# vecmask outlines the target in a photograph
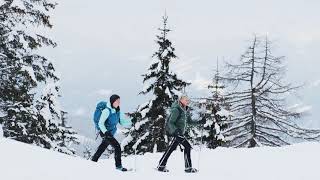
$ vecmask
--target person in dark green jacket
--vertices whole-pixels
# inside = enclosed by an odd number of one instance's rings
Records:
[[[192,120],[190,115],[187,110],[188,110],[189,99],[185,94],[178,99],[178,101],[173,103],[170,110],[170,114],[166,123],[166,131],[169,136],[173,136],[173,139],[161,159],[160,159],[158,167],[157,166],[158,171],[166,172],[170,171],[166,168],[167,161],[169,158],[171,154],[177,147],[180,144],[184,146],[185,171],[185,172],[190,173],[194,173],[198,171],[198,170],[192,167],[191,156],[191,146],[187,139],[184,137],[187,122],[188,123],[204,123],[205,121],[206,120],[196,121],[198,122],[192,121]]]

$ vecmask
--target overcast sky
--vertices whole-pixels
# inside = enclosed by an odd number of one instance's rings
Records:
[[[174,65],[174,71],[182,78],[193,83],[187,90],[194,98],[207,93],[205,88],[215,67],[217,57],[233,61],[238,60],[254,34],[267,35],[274,42],[276,55],[286,56],[288,67],[287,80],[296,84],[306,83],[305,89],[300,90],[295,102],[310,110],[311,115],[305,118],[306,125],[310,127],[320,127],[320,112],[320,99],[319,95],[320,85],[320,55],[319,51],[320,39],[320,16],[319,11],[320,1],[314,0],[297,1],[293,0],[271,0],[265,1],[257,0],[227,1],[205,0],[199,1],[177,0],[148,0],[124,1],[94,0],[90,1],[78,0],[59,0],[58,5],[52,16],[53,28],[49,35],[59,44],[55,49],[44,49],[43,53],[54,62],[57,70],[61,74],[62,104],[69,113],[70,120],[73,126],[82,133],[90,136],[93,134],[92,115],[97,101],[108,99],[111,93],[120,94],[122,102],[121,106],[124,112],[132,111],[140,104],[148,100],[145,96],[136,96],[143,87],[141,74],[145,73],[150,64],[151,56],[157,47],[154,41],[162,22],[161,16],[166,12],[169,17],[168,23],[171,30],[169,37],[176,49],[176,53],[179,58]]]

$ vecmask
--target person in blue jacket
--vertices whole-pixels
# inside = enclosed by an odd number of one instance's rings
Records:
[[[102,138],[102,141],[98,148],[96,152],[91,159],[92,161],[97,162],[100,157],[103,153],[107,147],[109,145],[110,145],[114,148],[115,152],[115,161],[116,169],[123,171],[127,171],[127,169],[122,166],[121,157],[121,147],[119,143],[114,137],[115,134],[117,130],[117,125],[119,122],[122,126],[129,127],[133,124],[132,123],[130,119],[126,119],[124,114],[120,112],[120,96],[119,96],[115,94],[110,97],[110,103],[108,103],[106,108],[102,111],[98,124],[99,133]]]

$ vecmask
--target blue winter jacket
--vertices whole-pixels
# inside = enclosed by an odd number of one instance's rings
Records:
[[[130,119],[126,119],[124,114],[120,112],[116,112],[116,109],[112,108],[110,104],[111,103],[107,103],[107,107],[103,110],[98,123],[99,128],[102,132],[103,133],[109,132],[113,135],[116,133],[117,129],[117,124],[119,123],[123,126],[128,128],[131,127],[132,123]]]

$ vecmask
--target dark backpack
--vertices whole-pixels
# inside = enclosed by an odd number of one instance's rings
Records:
[[[98,131],[100,131],[99,124],[98,126],[100,118],[103,110],[107,108],[107,102],[103,101],[102,101],[98,103],[96,107],[96,110],[95,110],[93,119],[95,127]]]
[[[172,134],[170,134],[169,131],[169,126],[168,126],[170,118],[171,118],[171,112],[170,115],[166,118],[165,125],[165,133],[170,136],[174,135]],[[177,108],[179,112],[179,114],[177,118],[178,119],[182,118],[181,117],[182,111],[180,108]]]

